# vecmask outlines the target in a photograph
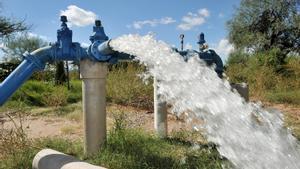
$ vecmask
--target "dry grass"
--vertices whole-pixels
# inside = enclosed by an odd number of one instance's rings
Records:
[[[75,134],[78,130],[78,126],[77,128],[73,126],[65,126],[63,127],[59,130],[63,133],[62,134],[68,135]]]

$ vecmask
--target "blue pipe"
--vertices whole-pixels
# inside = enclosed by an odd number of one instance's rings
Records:
[[[2,106],[5,102],[35,71],[39,71],[45,68],[46,63],[52,63],[56,61],[60,61],[64,60],[69,61],[78,61],[82,59],[89,58],[93,58],[93,56],[89,56],[86,48],[82,48],[79,43],[72,42],[72,31],[67,27],[66,23],[67,21],[65,16],[62,16],[61,19],[62,23],[61,28],[57,32],[57,42],[48,46],[38,49],[31,53],[30,54],[26,53],[24,55],[25,58],[19,66],[0,84],[0,106]]]
[[[64,51],[56,44],[38,49],[33,52],[29,54],[25,54],[25,58],[19,66],[0,84],[0,106],[2,106],[5,102],[35,71],[42,71],[45,67],[46,63],[52,63],[56,61],[64,60],[71,61],[78,61],[81,59],[87,58],[88,56],[85,48],[80,47],[79,43],[73,43],[73,48],[71,48],[69,54],[64,54]]]
[[[132,60],[135,56],[127,54],[127,53],[120,52],[113,50],[113,49],[110,45],[110,41],[112,40],[109,40],[104,42],[99,45],[97,50],[100,55],[105,56],[107,55],[111,56],[111,60],[113,60],[110,62],[121,60]]]
[[[89,37],[92,44],[87,48],[80,47],[80,44],[76,42],[72,42],[72,30],[70,30],[66,24],[67,20],[66,16],[61,16],[61,22],[62,20],[61,28],[57,32],[57,41],[53,44],[36,50],[30,54],[26,53],[24,61],[0,84],[0,106],[4,104],[7,99],[36,71],[43,70],[45,67],[46,63],[52,63],[56,61],[73,61],[78,62],[84,59],[88,59],[99,62],[103,62],[116,63],[120,59],[130,59],[132,56],[113,51],[108,44],[109,43],[108,38],[105,33],[100,20],[96,20],[93,29],[93,35]],[[103,43],[108,45],[103,45],[106,49],[99,50]],[[107,52],[101,52],[102,50]]]
[[[47,46],[47,47],[42,48],[35,51],[30,54],[26,55],[24,60],[0,85],[0,106],[3,105],[8,98],[33,74],[33,72],[44,69],[46,62],[46,61],[50,60],[49,54],[51,50],[51,46]]]
[[[19,88],[21,84],[23,84],[32,74],[32,73],[38,69],[34,62],[29,61],[31,60],[26,59],[7,77],[0,85],[0,105],[3,105],[8,98],[13,94],[13,92]]]

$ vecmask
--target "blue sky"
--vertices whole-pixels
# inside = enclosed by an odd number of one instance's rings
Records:
[[[233,48],[227,41],[227,36],[226,21],[232,17],[234,10],[239,4],[241,0],[174,0],[170,1],[154,0],[101,0],[95,1],[87,0],[83,1],[75,0],[53,0],[49,1],[37,0],[2,0],[2,15],[25,21],[27,23],[33,25],[30,31],[33,35],[37,35],[45,38],[49,41],[56,41],[56,31],[60,26],[59,17],[62,14],[66,14],[70,21],[69,23],[73,32],[73,40],[82,43],[89,43],[89,36],[91,35],[93,23],[96,18],[101,20],[107,34],[110,38],[114,38],[124,34],[135,33],[143,35],[153,31],[157,39],[162,40],[179,48],[179,34],[185,34],[185,43],[187,48],[192,48],[197,49],[197,37],[200,32],[204,32],[209,46],[217,51],[223,60]]]

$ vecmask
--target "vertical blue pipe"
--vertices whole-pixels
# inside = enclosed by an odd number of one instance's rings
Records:
[[[9,97],[31,76],[34,71],[39,70],[39,69],[36,65],[32,60],[26,58],[8,77],[0,84],[0,106],[2,106]]]

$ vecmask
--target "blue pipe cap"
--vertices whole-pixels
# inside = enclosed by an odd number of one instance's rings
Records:
[[[204,44],[205,43],[206,43],[205,39],[204,34],[202,31],[199,36],[199,41],[197,43],[200,45]]]

